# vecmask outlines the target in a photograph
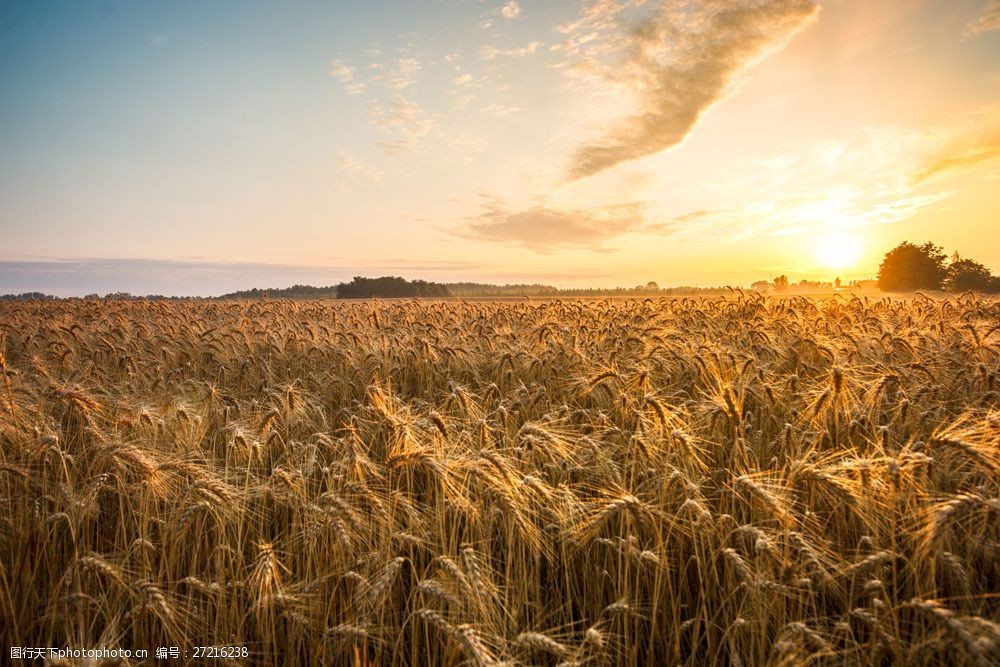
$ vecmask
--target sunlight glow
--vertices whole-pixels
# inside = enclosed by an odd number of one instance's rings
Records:
[[[862,255],[862,243],[857,234],[847,230],[838,229],[822,233],[816,238],[815,253],[816,260],[822,267],[838,269],[848,268],[856,265]]]

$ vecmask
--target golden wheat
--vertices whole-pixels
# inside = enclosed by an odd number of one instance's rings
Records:
[[[61,647],[247,646],[250,654],[233,664],[510,665],[996,664],[1000,657],[1000,361],[1000,302],[965,295],[957,299],[766,298],[742,293],[714,299],[426,302],[260,301],[254,302],[0,302],[0,644]]]

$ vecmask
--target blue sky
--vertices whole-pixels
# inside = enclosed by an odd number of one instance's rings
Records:
[[[791,0],[530,2],[445,2],[297,3],[4,2],[0,12],[0,232],[0,292],[40,289],[62,294],[120,290],[209,295],[244,287],[332,281],[387,272],[436,280],[539,281],[562,285],[741,284],[781,272],[812,278],[870,276],[883,252],[900,240],[933,240],[1000,269],[1000,241],[983,242],[984,230],[996,232],[1000,64],[1000,8],[992,0],[869,2]]]

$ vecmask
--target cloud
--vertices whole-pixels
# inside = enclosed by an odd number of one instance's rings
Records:
[[[501,49],[491,45],[483,45],[479,51],[481,58],[485,60],[492,60],[498,57],[523,57],[535,54],[542,45],[540,41],[533,41],[522,47],[509,49]]]
[[[330,75],[336,78],[343,84],[345,91],[349,94],[358,94],[364,91],[364,84],[356,80],[353,68],[339,60],[335,59],[330,62]]]
[[[992,32],[1000,31],[1000,0],[991,0],[982,14],[974,20],[967,24],[963,33],[963,39],[969,39],[976,36]]]
[[[340,151],[338,154],[338,163],[341,168],[346,171],[358,174],[376,183],[382,182],[382,172],[376,168],[369,165],[364,164],[353,155],[346,151]]]
[[[646,222],[643,203],[631,203],[577,210],[554,209],[543,205],[523,210],[512,210],[500,199],[485,195],[484,212],[472,219],[458,234],[463,237],[514,244],[544,254],[558,249],[575,247],[607,252],[611,250],[605,244],[612,239],[629,232],[648,231],[657,227]]]
[[[975,115],[959,129],[953,132],[950,137],[936,150],[928,156],[918,170],[912,175],[912,182],[916,184],[986,166],[995,165],[1000,159],[1000,107],[993,106],[986,109]]]
[[[666,3],[624,36],[625,60],[614,74],[630,88],[639,91],[637,111],[614,122],[611,130],[602,138],[579,146],[571,159],[570,177],[576,179],[592,175],[626,161],[654,154],[680,143],[696,124],[703,113],[729,91],[735,79],[750,65],[780,46],[816,16],[819,7],[809,0],[707,0],[698,4],[677,5]]]
[[[401,58],[396,60],[391,67],[387,69],[381,74],[375,77],[375,80],[384,83],[391,88],[398,91],[404,90],[412,85],[416,82],[416,78],[422,67],[420,61],[414,58]]]
[[[379,147],[387,154],[397,154],[402,151],[412,149],[420,138],[424,137],[434,129],[434,123],[420,105],[397,94],[385,102],[374,100],[369,103],[369,117],[373,125],[385,132],[397,135],[392,141],[382,142]]]
[[[598,30],[596,31],[608,30],[616,26],[615,17],[626,8],[625,4],[615,0],[596,0],[585,7],[580,18],[574,21],[556,26],[556,32],[568,35],[585,29],[589,31]],[[645,1],[637,1],[632,4],[642,5]]]
[[[501,14],[504,18],[511,19],[517,18],[521,13],[521,9],[516,0],[510,0],[501,8]]]

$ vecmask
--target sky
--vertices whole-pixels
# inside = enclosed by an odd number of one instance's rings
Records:
[[[42,291],[64,296],[116,291],[209,296],[245,288],[334,283],[356,276],[398,275],[436,281],[537,282],[561,286],[742,285],[786,273],[792,280],[865,279],[874,275],[883,254],[901,241],[931,242],[1000,271],[1000,0],[457,0],[341,2],[110,2],[2,0],[0,18],[0,292]]]

